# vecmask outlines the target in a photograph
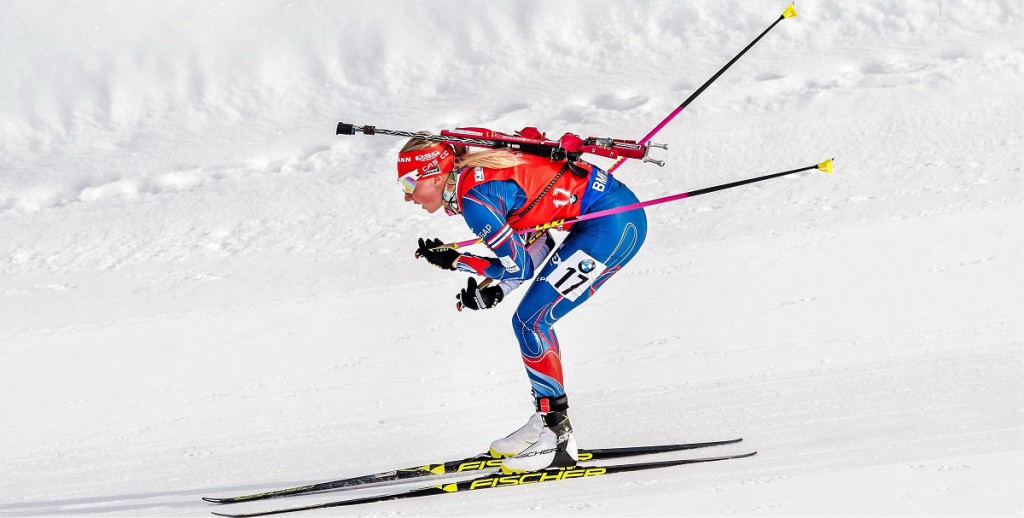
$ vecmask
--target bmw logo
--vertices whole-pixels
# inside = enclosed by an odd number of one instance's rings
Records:
[[[595,269],[596,265],[595,261],[591,259],[585,259],[579,263],[579,271],[582,273],[590,273]]]

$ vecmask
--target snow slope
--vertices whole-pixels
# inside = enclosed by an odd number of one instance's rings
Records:
[[[8,0],[0,4],[0,431],[0,516],[204,516],[215,507],[199,500],[469,455],[521,424],[531,411],[528,385],[508,323],[518,294],[491,312],[456,313],[453,297],[465,280],[411,259],[416,237],[470,238],[461,220],[428,216],[402,202],[392,175],[397,138],[333,135],[337,121],[413,130],[476,124],[508,131],[532,124],[548,131],[638,139],[780,14],[786,4],[770,2],[429,2],[72,2]],[[584,448],[745,437],[722,452],[759,450],[753,459],[537,486],[371,505],[344,512],[363,516],[1020,515],[1024,512],[1024,195],[1020,149],[1024,146],[1024,6],[1016,0],[805,2],[654,140],[671,144],[665,168],[630,163],[616,174],[646,199],[836,159],[836,174],[807,173],[649,209],[649,240],[638,257],[582,309],[558,325],[575,427]],[[344,493],[290,499],[288,505],[346,497]],[[236,506],[240,510],[275,508],[279,501]]]

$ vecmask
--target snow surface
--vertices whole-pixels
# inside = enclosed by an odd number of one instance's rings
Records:
[[[458,218],[430,217],[401,200],[392,171],[399,138],[333,135],[337,121],[413,130],[478,125],[509,131],[533,124],[551,133],[640,138],[783,11],[784,2],[433,2],[3,0],[0,14],[0,515],[205,516],[220,508],[201,500],[470,455],[523,423],[531,408],[528,385],[508,322],[519,294],[491,312],[456,313],[453,297],[465,279],[412,260],[416,237],[471,238]],[[745,437],[721,452],[760,451],[747,460],[313,512],[308,516],[1021,515],[1024,511],[1024,210],[1021,161],[1024,144],[1024,5],[1018,0],[821,1],[797,4],[800,16],[782,23],[654,139],[671,144],[665,168],[631,163],[617,173],[643,200],[835,159],[835,175],[811,172],[652,208],[650,237],[640,255],[589,303],[558,325],[578,440],[584,448]],[[230,507],[251,510],[347,497],[339,493]]]

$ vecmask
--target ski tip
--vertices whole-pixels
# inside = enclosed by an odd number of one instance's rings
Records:
[[[797,16],[797,11],[796,13],[795,7],[792,2],[786,9],[782,15],[783,18],[792,18]]]
[[[208,497],[202,497],[202,500],[212,503],[222,503],[226,500],[222,498]]]
[[[833,168],[832,164],[833,158],[831,158],[819,164],[818,163],[817,168],[822,171],[828,174],[833,174]]]
[[[740,437],[738,438],[711,442],[706,444],[715,445],[726,445],[739,443],[743,441],[743,438]]]

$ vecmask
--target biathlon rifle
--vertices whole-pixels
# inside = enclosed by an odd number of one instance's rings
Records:
[[[353,135],[360,133],[367,135],[380,134],[413,138],[420,138],[431,141],[446,142],[468,146],[498,149],[506,148],[512,151],[544,156],[554,161],[568,160],[575,161],[583,154],[590,154],[613,159],[637,159],[663,167],[666,162],[649,157],[650,148],[668,149],[667,144],[663,144],[611,138],[591,137],[583,138],[568,132],[557,140],[549,140],[544,133],[533,127],[526,127],[512,135],[483,128],[473,127],[456,128],[451,130],[442,130],[439,135],[382,129],[374,126],[358,126],[348,123],[338,122],[337,135]]]

